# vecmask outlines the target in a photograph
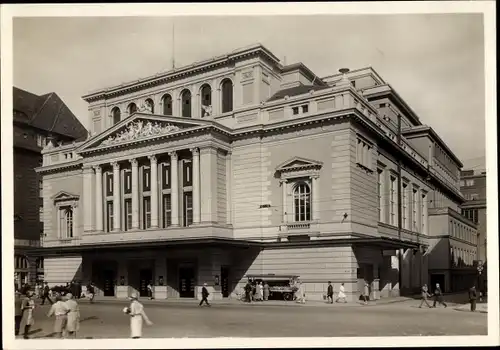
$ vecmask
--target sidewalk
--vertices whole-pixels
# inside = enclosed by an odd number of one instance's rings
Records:
[[[487,303],[479,303],[477,304],[476,305],[476,312],[483,313],[488,313],[488,310]],[[462,304],[455,308],[454,309],[458,311],[462,311],[471,312],[470,309],[470,304]]]
[[[418,302],[420,297],[416,296],[412,297],[403,296],[401,297],[392,297],[371,301],[366,305],[359,301],[355,302],[329,304],[324,301],[319,301],[315,300],[306,302],[305,304],[301,304],[291,301],[270,300],[263,302],[256,302],[248,303],[240,301],[240,300],[227,298],[227,299],[211,301],[214,305],[242,305],[249,306],[258,305],[291,307],[289,306],[310,307],[362,307],[388,305],[398,303],[402,303],[412,301]],[[201,301],[194,299],[156,299],[150,300],[145,297],[139,299],[145,305],[186,305],[199,303]],[[128,299],[124,298],[106,297],[95,297],[94,301],[98,303],[127,303]],[[88,299],[80,299],[78,303],[88,304],[90,303]],[[458,304],[454,303],[448,303],[452,306]]]

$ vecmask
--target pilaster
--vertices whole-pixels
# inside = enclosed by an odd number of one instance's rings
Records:
[[[116,232],[121,230],[121,213],[120,206],[121,208],[120,202],[121,198],[120,193],[120,165],[116,162],[112,162],[113,170],[113,231]]]
[[[200,152],[198,148],[191,149],[193,162],[193,170],[192,168],[193,176],[193,180],[192,178],[193,184],[192,186],[193,190],[193,224],[198,224],[201,222],[200,207]]]
[[[319,216],[320,212],[319,203],[320,203],[319,198],[319,175],[315,175],[311,177],[312,185],[312,220],[315,221],[319,221]]]
[[[232,198],[232,178],[233,174],[232,171],[232,167],[231,152],[226,153],[226,224],[231,225],[233,221]]]
[[[201,192],[201,213],[202,223],[217,223],[217,176],[216,178],[217,170],[217,150],[213,148],[207,147],[200,150],[200,166],[203,170],[203,175],[200,188]]]
[[[132,184],[131,182],[132,198],[132,230],[139,230],[139,199],[138,166],[138,162],[135,158],[130,160],[131,166],[131,178]]]
[[[159,224],[158,217],[158,173],[157,160],[156,156],[153,155],[148,157],[150,159],[151,173],[151,228],[158,228]]]
[[[96,186],[95,199],[95,209],[96,231],[101,232],[103,231],[103,197],[102,182],[103,178],[102,173],[102,168],[99,166],[95,166],[95,182]]]

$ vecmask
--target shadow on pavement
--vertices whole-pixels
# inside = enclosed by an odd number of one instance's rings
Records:
[[[87,317],[80,320],[80,323],[87,321],[93,320],[97,320],[100,319],[96,316],[89,316],[91,317]]]

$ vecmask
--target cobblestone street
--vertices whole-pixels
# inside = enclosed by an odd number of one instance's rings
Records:
[[[426,336],[449,335],[487,335],[487,314],[456,311],[454,307],[432,309],[418,308],[419,301],[413,300],[393,304],[364,306],[357,304],[335,305],[309,305],[285,304],[281,305],[247,304],[215,304],[210,308],[206,307],[200,308],[195,302],[183,303],[145,303],[146,312],[154,325],[150,327],[144,326],[144,338],[191,337],[310,337],[365,336]],[[99,301],[92,305],[84,301],[80,303],[82,321],[78,338],[129,338],[129,317],[123,314],[122,310],[126,303],[118,301],[111,302]],[[36,321],[31,338],[49,338],[52,331],[53,320],[46,317],[49,306],[45,305],[37,308],[35,313]]]

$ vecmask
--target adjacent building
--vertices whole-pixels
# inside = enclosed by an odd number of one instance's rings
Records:
[[[45,276],[49,284],[60,284],[75,279],[95,282],[98,294],[122,298],[134,291],[146,296],[146,284],[152,281],[156,298],[199,298],[201,284],[208,283],[213,299],[227,298],[239,292],[249,276],[280,284],[297,275],[304,284],[309,299],[321,299],[329,280],[337,289],[343,282],[350,299],[358,299],[365,281],[370,283],[372,299],[418,291],[423,283],[438,281],[448,290],[453,280],[450,266],[455,242],[466,245],[461,256],[474,247],[475,225],[460,215],[458,207],[463,201],[459,184],[461,163],[432,128],[424,124],[396,91],[369,67],[320,78],[304,64],[282,65],[272,52],[258,44],[215,58],[128,83],[97,90],[82,97],[89,103],[90,136],[84,141],[57,145],[50,141],[43,151],[43,165],[36,170],[43,178],[43,215],[45,238],[39,253],[45,255]],[[452,220],[459,220],[467,234],[455,232]]]
[[[461,207],[462,215],[464,216],[476,224],[478,228],[477,251],[478,253],[476,259],[482,262],[486,268],[487,264],[487,228],[486,205],[487,192],[486,191],[486,171],[476,172],[473,170],[465,170],[461,172],[461,180],[460,182],[461,190],[466,200]],[[479,283],[481,284],[480,288],[485,289],[487,281],[487,271],[483,270],[481,273],[481,277]]]
[[[43,258],[31,255],[32,250],[40,246],[40,240],[43,233],[43,192],[42,177],[34,170],[42,165],[42,156],[41,151],[48,139],[55,143],[78,141],[86,138],[87,131],[55,93],[51,93],[39,96],[24,90],[13,87],[13,116],[14,174],[14,221],[15,255],[14,259],[15,271],[14,281],[17,286],[27,283],[32,283],[37,279],[43,279]]]

